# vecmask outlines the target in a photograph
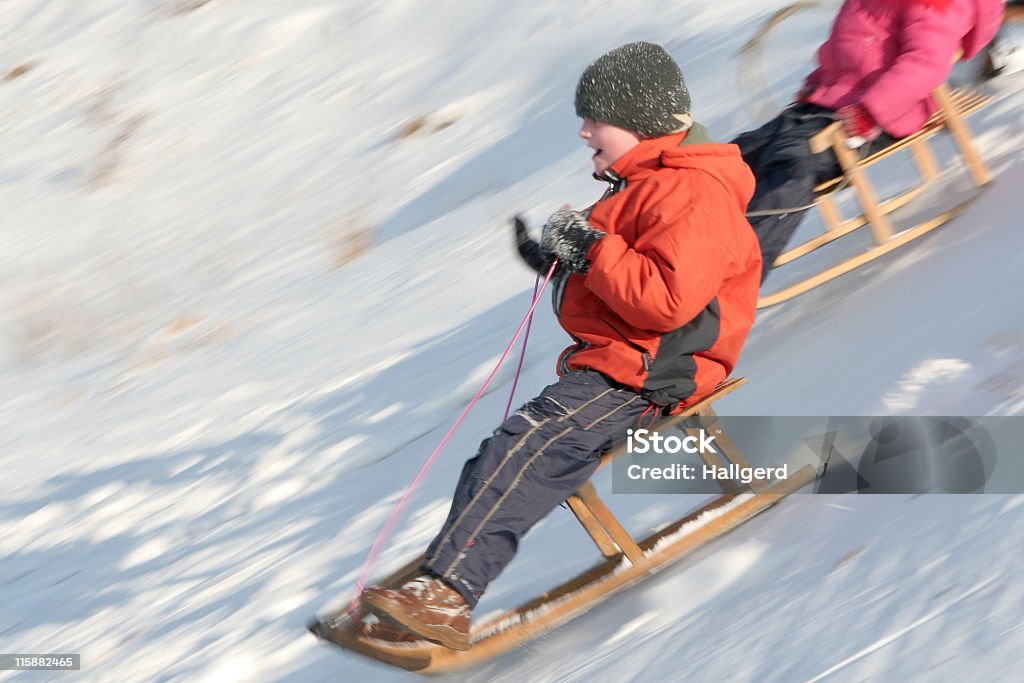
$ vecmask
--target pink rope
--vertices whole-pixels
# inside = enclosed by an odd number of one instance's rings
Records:
[[[429,457],[403,495],[374,542],[361,570],[356,586],[356,594],[347,611],[353,620],[358,619],[362,594],[365,588],[367,579],[374,568],[380,554],[390,540],[395,525],[400,518],[412,496],[430,468],[482,396],[513,348],[524,328],[528,328],[534,312],[543,292],[553,275],[557,262],[552,264],[539,290],[535,284],[536,293],[528,312],[496,365],[475,395]]]
[[[503,421],[507,420],[513,401],[518,382],[524,362],[532,323],[533,313],[533,308],[527,313],[527,322],[519,359],[509,396],[508,402],[503,417]],[[541,282],[539,272],[535,280],[533,295],[533,300],[536,301],[538,297],[538,288]]]

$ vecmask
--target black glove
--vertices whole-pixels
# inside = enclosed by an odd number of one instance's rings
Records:
[[[596,229],[582,213],[567,208],[554,212],[544,226],[541,242],[541,249],[544,254],[556,258],[570,270],[579,273],[588,273],[590,266],[589,251],[596,242],[606,236],[606,233]]]
[[[524,263],[543,276],[547,274],[554,260],[554,256],[547,256],[542,252],[540,244],[529,235],[525,224],[521,217],[517,215],[513,221],[517,250]]]

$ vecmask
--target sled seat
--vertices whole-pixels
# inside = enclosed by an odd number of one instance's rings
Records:
[[[651,427],[649,431],[662,433],[678,428],[686,434],[696,436],[701,427],[713,435],[718,453],[699,453],[705,464],[714,467],[727,467],[731,464],[750,468],[750,463],[720,425],[712,405],[717,400],[741,387],[748,381],[744,378],[732,378],[719,385],[711,394],[679,414],[662,418]],[[606,559],[622,555],[635,566],[643,561],[646,550],[640,542],[636,541],[615,517],[596,491],[592,483],[588,482],[566,500],[567,504]],[[772,482],[768,481],[756,481],[749,484],[728,480],[718,480],[725,493],[732,495],[745,492],[762,493],[793,490],[791,481]],[[627,453],[627,444],[623,443],[602,455],[599,469],[609,465],[617,458]],[[808,466],[789,479],[793,480],[802,479],[805,483],[814,477],[814,470]],[[693,417],[701,417],[700,427],[683,425]]]
[[[941,106],[919,131],[909,136],[897,140],[892,144],[871,154],[856,163],[861,168],[866,168],[895,153],[911,146],[916,158],[928,158],[930,149],[920,143],[946,128],[946,117]],[[941,101],[941,92],[947,92],[950,105],[956,118],[962,119],[989,104],[994,97],[984,93],[962,89],[951,90],[945,84],[934,92],[937,101]],[[811,142],[812,150],[816,153],[824,151],[833,144],[835,132],[842,127],[838,122],[830,127],[832,131],[823,131]],[[840,176],[821,183],[814,189],[817,195],[825,195],[835,191],[845,180],[846,176]],[[980,168],[984,171],[984,164],[980,163]]]
[[[782,266],[864,226],[869,226],[875,242],[874,246],[799,282],[758,298],[758,308],[775,305],[812,289],[885,254],[943,225],[970,205],[980,193],[976,193],[952,207],[910,227],[897,231],[888,215],[909,203],[942,176],[942,171],[928,142],[929,138],[942,131],[948,132],[965,163],[975,187],[982,188],[990,182],[992,176],[976,148],[965,118],[993,100],[992,96],[962,89],[953,90],[945,83],[933,92],[938,109],[921,130],[861,159],[856,150],[849,148],[841,123],[833,123],[809,141],[812,153],[820,153],[833,149],[844,174],[816,186],[816,204],[825,227],[824,232],[778,255],[773,267]],[[918,184],[894,197],[880,201],[866,171],[872,165],[899,152],[911,152],[922,179]],[[835,193],[848,187],[855,191],[861,215],[844,220],[834,200]]]

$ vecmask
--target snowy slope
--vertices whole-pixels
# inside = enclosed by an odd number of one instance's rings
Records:
[[[507,220],[521,210],[537,224],[562,203],[583,206],[598,196],[570,103],[577,75],[597,54],[631,39],[660,41],[682,62],[699,117],[723,140],[758,121],[736,89],[736,51],[775,5],[752,1],[510,3],[175,0],[8,0],[0,5],[0,425],[5,480],[0,501],[0,652],[81,652],[84,671],[66,675],[0,673],[0,680],[158,681],[410,680],[412,676],[318,646],[302,627],[310,614],[344,604],[375,534],[414,473],[487,374],[528,305],[533,278],[513,257]],[[798,497],[637,589],[523,650],[455,680],[952,680],[1009,680],[1024,652],[1017,559],[1024,497]],[[751,384],[718,404],[723,415],[1018,414],[1024,411],[1024,273],[1017,189],[1024,183],[1024,95],[1011,79],[1000,86],[1005,97],[970,120],[998,181],[955,222],[907,249],[759,317],[738,370]],[[429,476],[381,565],[382,572],[421,550],[441,522],[459,468],[504,410],[510,377],[506,369]],[[480,610],[515,604],[590,562],[594,552],[570,515],[558,510],[532,534]],[[781,101],[792,89],[830,18],[820,10],[800,17],[772,46],[763,79]],[[552,381],[552,357],[566,343],[546,306],[539,307],[519,398]],[[610,503],[637,532],[660,526],[693,504],[682,497],[614,496]]]

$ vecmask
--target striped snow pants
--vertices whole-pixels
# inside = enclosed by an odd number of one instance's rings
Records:
[[[423,569],[446,580],[474,606],[490,583],[508,565],[525,533],[589,479],[599,464],[599,455],[634,425],[651,404],[636,392],[617,387],[596,371],[578,371],[567,374],[509,417],[481,446],[476,456],[464,465],[447,520],[427,551]]]

